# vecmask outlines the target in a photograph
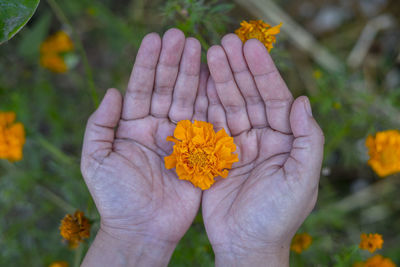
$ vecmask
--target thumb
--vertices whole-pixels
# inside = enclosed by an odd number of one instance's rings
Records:
[[[296,99],[292,105],[290,116],[290,126],[295,139],[294,139],[290,156],[284,166],[286,173],[301,173],[305,179],[314,179],[310,182],[318,182],[322,163],[323,155],[324,136],[322,131],[318,124],[313,117],[309,100],[306,96],[301,96]]]
[[[83,144],[81,167],[84,177],[90,166],[92,158],[96,161],[101,161],[101,159],[108,155],[112,148],[114,137],[114,129],[117,125],[120,119],[122,103],[122,97],[119,91],[115,89],[108,89],[104,97],[97,110],[92,114],[88,120],[85,133]]]

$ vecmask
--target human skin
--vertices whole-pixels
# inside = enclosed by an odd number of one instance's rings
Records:
[[[317,198],[320,173],[323,155],[324,135],[312,115],[310,104],[307,97],[301,96],[295,100],[280,75],[264,45],[253,38],[243,45],[240,39],[234,34],[228,34],[222,39],[221,44],[211,47],[208,51],[207,59],[211,77],[208,82],[207,93],[209,99],[208,120],[218,129],[225,128],[234,138],[240,160],[233,165],[226,179],[219,179],[211,188],[203,192],[202,201],[202,212],[207,233],[216,257],[216,266],[289,266],[289,252],[291,240],[297,230],[314,207]]]
[[[202,191],[194,187],[191,183],[177,179],[175,171],[165,169],[164,158],[172,152],[172,144],[166,141],[166,137],[172,135],[176,125],[172,122],[187,119],[206,120],[207,100],[205,87],[208,76],[207,68],[200,67],[201,48],[200,43],[195,38],[186,38],[182,32],[176,29],[171,29],[165,33],[162,39],[155,33],[148,34],[143,40],[138,52],[127,89],[123,98],[117,89],[109,89],[97,110],[89,118],[85,134],[82,154],[81,167],[83,176],[101,217],[100,229],[85,258],[82,266],[166,266],[176,245],[190,226],[199,208]]]
[[[82,266],[166,266],[176,245],[192,223],[202,200],[202,213],[208,236],[214,250],[217,266],[288,266],[290,241],[296,231],[315,205],[323,150],[323,134],[311,114],[311,110],[307,97],[300,97],[294,101],[266,49],[259,41],[251,40],[244,45],[235,35],[229,34],[222,39],[222,46],[212,46],[208,52],[208,67],[211,73],[209,78],[208,69],[200,66],[200,44],[193,38],[185,38],[180,30],[172,29],[165,33],[162,40],[154,33],[145,37],[139,50],[124,100],[118,90],[112,89],[108,90],[100,106],[88,121],[83,147],[81,167],[84,178],[101,216],[100,229],[85,258]],[[234,164],[227,179],[218,178],[211,188],[202,192],[187,181],[179,180],[173,170],[165,170],[163,158],[172,152],[172,144],[164,139],[173,134],[176,122],[183,119],[208,121],[213,124],[216,130],[223,128],[234,137],[240,162]]]

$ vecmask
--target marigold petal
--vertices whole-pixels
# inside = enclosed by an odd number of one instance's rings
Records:
[[[176,138],[182,141],[188,139],[190,139],[192,135],[191,132],[191,122],[188,120],[182,120],[176,127],[174,133],[175,138]]]
[[[83,212],[79,211],[75,211],[74,215],[67,214],[62,221],[60,227],[60,233],[63,238],[67,241],[70,248],[76,248],[83,239],[90,237],[90,224],[89,220],[85,217]]]
[[[309,248],[309,247],[312,243],[312,237],[307,233],[300,233],[302,234],[297,234],[293,237],[292,242],[290,248],[293,251],[299,254],[303,251]]]
[[[9,160],[11,162],[18,161],[22,159],[23,155],[23,146],[25,143],[25,132],[23,124],[18,122],[14,122],[16,117],[15,112],[0,112],[0,158]]]
[[[266,31],[268,35],[275,35],[280,33],[280,28],[282,25],[282,21],[280,24],[272,27],[268,29],[266,30],[268,31]]]
[[[279,34],[282,23],[278,25],[272,27],[268,24],[261,20],[255,21],[257,20],[250,20],[249,22],[243,21],[239,24],[242,26],[235,31],[235,32],[242,41],[245,42],[250,39],[257,39],[264,44],[266,48],[270,51],[273,47],[273,45],[276,41],[275,35]]]
[[[167,136],[166,139],[166,141],[171,141],[176,143],[180,142],[172,136]]]
[[[170,155],[165,157],[164,156],[165,165],[166,169],[171,169],[175,167],[177,162],[176,157],[174,155]]]
[[[368,234],[362,233],[360,236],[361,241],[360,242],[359,247],[362,249],[367,250],[371,253],[378,249],[381,249],[384,241],[383,242],[382,235],[378,234]]]
[[[369,151],[368,151],[370,158],[368,161],[368,163],[372,168],[380,177],[384,177],[395,173],[400,172],[400,131],[396,130],[389,130],[385,131],[376,133],[375,137],[371,136],[367,137],[365,144]]]
[[[396,266],[392,260],[388,258],[385,258],[381,255],[378,254],[366,260],[363,266],[366,267],[396,267]]]
[[[229,171],[225,169],[221,171],[223,172],[220,173],[220,175],[222,178],[226,178],[227,177],[229,172],[227,172]]]

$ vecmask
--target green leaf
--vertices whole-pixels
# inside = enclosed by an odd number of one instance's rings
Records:
[[[48,30],[50,26],[51,18],[51,13],[46,12],[39,17],[34,20],[35,23],[26,27],[19,37],[20,39],[19,43],[17,46],[17,50],[19,54],[27,60],[37,61],[39,56],[40,45],[45,39],[48,33]]]
[[[2,0],[0,3],[0,44],[10,39],[27,23],[34,13],[39,3],[39,0]]]

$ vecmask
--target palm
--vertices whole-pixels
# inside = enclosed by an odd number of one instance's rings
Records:
[[[183,229],[187,229],[193,220],[199,205],[200,191],[195,189],[191,184],[178,180],[174,171],[164,169],[163,158],[167,155],[170,148],[166,146],[161,138],[172,134],[175,125],[164,119],[149,117],[139,121],[129,122],[121,122],[120,127],[126,123],[127,133],[119,132],[114,142],[114,150],[103,161],[98,171],[99,176],[107,177],[108,179],[95,178],[105,183],[97,183],[93,195],[101,195],[97,204],[104,226],[113,228],[117,226],[145,233],[154,233],[175,242],[181,238]],[[145,131],[138,135],[133,134],[129,137],[133,130],[138,128],[140,124],[144,127],[155,128],[162,128],[154,136],[152,131]]]
[[[245,45],[243,58],[241,41],[236,37],[230,34],[222,40],[223,47],[214,47],[209,50],[209,66],[213,81],[209,82],[207,90],[210,103],[208,117],[209,121],[230,131],[238,148],[239,162],[234,165],[226,179],[222,179],[203,194],[203,214],[208,236],[216,251],[235,247],[240,249],[243,243],[248,248],[257,248],[273,244],[288,244],[292,236],[315,204],[321,158],[321,143],[314,156],[310,154],[306,146],[309,138],[306,134],[307,115],[304,111],[304,99],[300,98],[292,105],[292,97],[280,77],[267,53],[260,43],[252,40]],[[321,138],[316,138],[315,142],[321,142]]]
[[[201,190],[195,188],[188,182],[179,180],[173,170],[165,170],[163,158],[172,152],[172,145],[165,140],[167,136],[172,135],[176,125],[170,120],[192,119],[200,75],[200,45],[193,39],[185,40],[183,34],[175,29],[164,34],[162,45],[157,35],[151,34],[144,39],[137,57],[123,105],[119,93],[110,89],[99,108],[89,121],[85,139],[82,161],[82,171],[100,214],[103,229],[116,235],[123,236],[139,234],[176,243],[183,235],[196,215],[200,202]],[[118,125],[115,135],[113,128]],[[186,110],[182,117],[181,110]],[[201,116],[199,112],[194,116]]]
[[[296,205],[300,200],[296,194],[304,188],[297,188],[293,191],[295,185],[289,183],[282,166],[289,154],[288,149],[292,144],[293,136],[279,133],[267,127],[263,129],[253,129],[236,137],[234,142],[242,149],[240,155],[247,155],[247,159],[241,158],[240,162],[231,170],[227,180],[222,180],[204,194],[203,211],[210,237],[217,236],[222,237],[211,241],[214,244],[229,242],[233,234],[239,239],[247,241],[257,247],[266,240],[279,240],[288,227],[293,228],[285,215],[295,213],[300,208]],[[302,209],[299,218],[305,217],[304,209]],[[260,148],[249,152],[249,147]],[[276,144],[276,149],[271,147]]]

